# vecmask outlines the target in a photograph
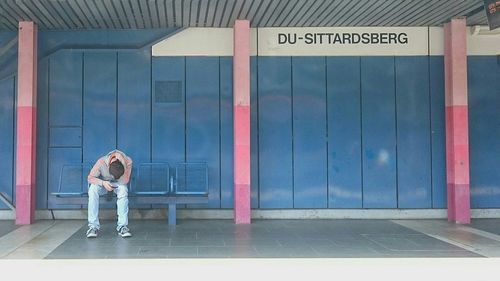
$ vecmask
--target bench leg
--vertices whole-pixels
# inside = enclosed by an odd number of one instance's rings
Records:
[[[174,203],[170,203],[168,209],[168,225],[176,225],[176,204]]]

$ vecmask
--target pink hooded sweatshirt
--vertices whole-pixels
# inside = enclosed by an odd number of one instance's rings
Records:
[[[117,157],[115,158],[122,163],[124,167],[124,173],[117,181],[121,184],[128,184],[130,178],[132,167],[132,159],[123,152],[118,150],[114,150],[105,155],[98,159],[91,170],[88,176],[88,183],[101,186],[103,181],[108,181],[115,180],[109,172],[109,167],[111,156]]]

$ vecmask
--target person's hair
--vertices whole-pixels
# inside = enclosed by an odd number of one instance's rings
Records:
[[[119,160],[112,162],[109,167],[109,171],[112,176],[113,176],[115,180],[119,179],[124,173],[124,167],[123,165]]]

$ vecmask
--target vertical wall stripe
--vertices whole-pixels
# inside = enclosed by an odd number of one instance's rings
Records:
[[[250,147],[251,143],[250,138],[250,24],[248,20],[236,20],[234,26],[234,39],[233,74],[234,134],[234,220],[236,224],[246,224],[250,223],[251,219],[250,189],[251,179],[250,171],[251,167],[250,162]]]
[[[362,111],[361,106],[360,57],[327,57],[327,98],[328,114],[327,118],[328,130],[328,176],[329,191],[328,196],[329,208],[362,208],[362,156],[361,149],[362,145],[361,128]]]
[[[186,132],[187,136],[186,140],[187,162],[207,162],[209,174],[209,203],[201,206],[212,208],[220,208],[220,175],[219,171],[220,167],[219,134],[219,105],[219,57],[187,57],[186,62],[186,100],[187,104],[186,115],[187,128]]]
[[[326,102],[325,95],[326,91],[325,70],[325,57],[292,57],[292,97],[293,131],[293,171],[294,193],[294,208],[326,208],[328,196],[327,183],[327,162],[326,121],[327,117],[325,108]]]
[[[49,103],[49,140],[48,163],[48,193],[57,191],[61,169],[64,164],[77,163],[82,163],[82,147],[83,105],[82,96],[83,98],[84,77],[83,52],[71,50],[65,50],[54,54],[50,58],[49,79],[48,83]],[[56,199],[51,196],[48,202],[48,208],[80,208],[80,205],[64,205],[57,204]],[[68,143],[64,141],[70,139],[74,141]],[[56,134],[57,130],[61,133]]]
[[[86,52],[84,56],[84,71],[83,114],[83,162],[92,163],[110,151],[116,149],[117,127],[117,102],[116,83],[117,79],[116,66],[116,53],[107,52],[103,53]]]
[[[465,19],[452,19],[450,23],[445,24],[445,93],[446,115],[446,137],[447,171],[448,209],[448,220],[458,223],[470,223],[470,189],[469,168],[468,111],[467,88],[466,23]]]
[[[292,161],[292,141],[291,100],[291,61],[290,57],[258,57],[258,96],[259,116],[259,166],[260,208],[293,208]]]
[[[469,56],[467,65],[468,75],[468,99],[469,117],[470,171],[470,180],[471,208],[497,208],[500,204],[500,197],[498,192],[500,189],[499,156],[500,148],[497,143],[500,138],[500,120],[499,116],[500,100],[500,63],[495,56]]]
[[[260,194],[259,185],[259,122],[258,115],[259,117],[258,98],[258,63],[256,55],[250,58],[250,65],[251,73],[250,77],[251,83],[250,87],[251,117],[250,127],[251,135],[251,146],[250,150],[251,154],[251,208],[259,208],[259,192]]]
[[[363,146],[362,150],[363,156],[363,208],[397,208],[396,185],[396,122],[395,118],[394,57],[361,57],[361,63],[362,72],[361,81],[363,88],[361,101],[362,103],[362,130]]]
[[[153,93],[152,98],[152,162],[168,162],[172,164],[186,161],[186,124],[185,120],[186,116],[185,77],[185,57],[154,57],[152,61],[152,81],[151,88]],[[167,103],[155,102],[155,98],[157,90],[155,85],[162,82],[176,82],[181,84],[181,101],[177,102]]]
[[[234,155],[234,149],[233,108],[233,61],[232,57],[220,57],[220,105],[219,110],[220,118],[219,122],[220,130],[220,152],[221,150],[220,163],[221,191],[221,208],[233,208],[234,206]]]
[[[42,209],[46,209],[48,196],[47,187],[48,157],[48,147],[49,143],[48,128],[48,85],[50,69],[49,58],[46,58],[39,61],[38,67],[37,90],[37,148],[37,183],[36,181],[37,189],[37,208]]]
[[[34,222],[35,217],[36,199],[35,201],[36,189],[36,121],[37,109],[36,105],[37,93],[37,26],[32,22],[19,22],[18,49],[18,93],[17,114],[16,139],[16,224],[30,224]]]
[[[430,124],[429,115],[430,107],[429,100],[428,61],[427,57],[408,57],[395,57],[396,73],[396,99],[397,152],[398,208],[431,208],[431,177]]]
[[[430,94],[431,129],[431,140],[432,148],[431,152],[432,166],[432,195],[433,208],[446,208],[447,201],[446,188],[446,169],[445,112],[444,76],[444,61],[443,56],[431,56],[429,59],[430,68],[429,72]]]
[[[151,157],[150,153],[151,133],[151,90],[151,86],[148,82],[151,76],[150,53],[149,49],[131,52],[121,52],[117,54],[117,74],[116,79],[117,102],[116,106],[117,110],[117,148],[123,151],[133,159],[134,163],[151,162]]]

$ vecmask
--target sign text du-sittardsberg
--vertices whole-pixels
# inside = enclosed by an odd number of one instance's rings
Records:
[[[403,44],[401,45],[408,44],[408,37],[407,33],[383,32],[378,33],[370,32],[364,33],[306,33],[302,35],[295,33],[278,33],[278,44],[294,44],[303,42],[308,45],[317,44]]]

